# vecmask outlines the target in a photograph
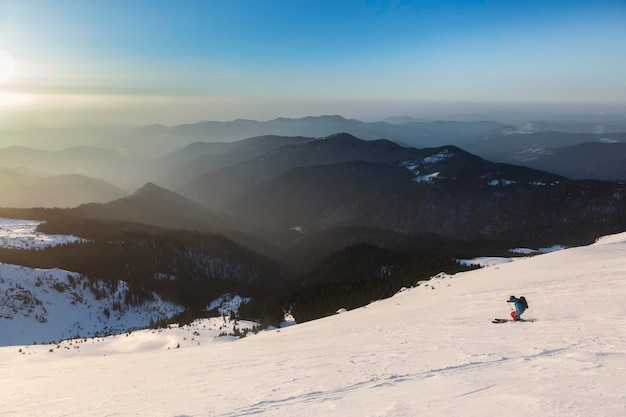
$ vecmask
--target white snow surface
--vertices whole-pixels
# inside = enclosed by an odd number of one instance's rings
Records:
[[[496,266],[503,263],[513,262],[515,260],[520,258],[506,257],[478,257],[470,259],[457,259],[458,263],[465,266],[470,266],[474,265],[482,267],[487,267]],[[555,244],[551,246],[537,249],[523,248],[515,248],[509,249],[509,252],[524,255],[532,255],[540,253],[547,253],[565,249],[565,246]]]
[[[499,179],[495,179],[488,182],[489,187],[490,186],[496,186],[500,185],[505,186],[511,185],[516,183],[517,181],[503,179],[497,180]]]
[[[475,265],[483,267],[489,267],[499,265],[503,263],[513,262],[515,258],[503,257],[478,257],[471,259],[458,259],[457,261],[460,265],[469,266]]]
[[[531,134],[535,132],[534,128],[533,123],[529,122],[525,122],[524,124],[514,127],[505,128],[503,131],[503,135],[507,136],[515,134]]]
[[[599,141],[602,143],[606,143],[610,144],[615,143],[619,143],[619,140],[618,140],[611,138],[599,138]]]
[[[396,296],[332,317],[229,341],[192,328],[140,332],[79,343],[0,348],[1,416],[249,416],[253,415],[295,417],[318,416],[364,417],[407,416],[502,416],[515,417],[594,416],[623,417],[626,411],[626,232],[599,240],[596,244],[522,258],[515,261],[455,275],[441,274],[422,285],[399,292]],[[493,324],[491,318],[509,316],[506,300],[511,294],[527,297],[530,307],[523,316],[537,321]]]
[[[97,298],[92,289],[103,289],[105,285],[102,281],[91,282],[79,274],[59,269],[36,269],[0,263],[0,346],[30,343],[48,342],[78,336],[90,337],[100,334],[122,333],[132,329],[148,327],[152,321],[168,318],[184,310],[181,306],[161,300],[156,294],[154,300],[138,305],[127,305],[124,301],[128,288],[126,282],[118,281],[115,288],[105,290],[106,297]]]
[[[81,238],[67,235],[53,235],[37,232],[36,229],[43,221],[0,218],[0,247],[22,249],[41,249],[47,247],[81,240]]]
[[[418,160],[410,160],[402,161],[399,165],[412,172],[415,176],[414,181],[431,183],[440,176],[440,172],[433,172],[422,174],[421,170],[426,168],[430,165],[435,164],[444,160],[456,156],[447,150],[444,150]]]
[[[233,311],[237,316],[241,304],[245,304],[251,301],[252,299],[248,297],[242,297],[236,294],[227,293],[219,297],[207,306],[206,310],[209,311],[215,309],[223,316],[226,315],[230,315]]]
[[[440,173],[438,172],[434,172],[434,173],[418,176],[417,175],[415,179],[414,177],[414,181],[419,182],[432,182],[437,178],[439,177]]]

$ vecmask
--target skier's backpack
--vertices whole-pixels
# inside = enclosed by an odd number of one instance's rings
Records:
[[[519,299],[520,302],[524,309],[529,309],[528,304],[524,296],[521,296]]]

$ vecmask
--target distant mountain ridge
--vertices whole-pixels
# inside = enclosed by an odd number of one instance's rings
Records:
[[[462,145],[463,149],[487,159],[498,162],[522,165],[555,173],[574,179],[622,180],[626,179],[626,157],[623,150],[626,139],[626,133],[570,133],[551,131],[539,131],[519,129],[501,128],[481,136],[472,142]]]
[[[270,135],[250,138],[234,142],[198,142],[194,143],[154,161],[149,168],[154,181],[169,188],[175,189],[207,173],[258,157],[266,153],[283,146],[300,144],[316,139],[304,137],[289,137]]]
[[[573,179],[596,179],[608,181],[626,181],[626,141],[613,143],[599,142],[587,142],[567,147],[547,149],[539,153],[535,153],[534,157],[525,161],[524,164],[535,169],[556,172]]]
[[[162,156],[195,142],[233,142],[256,136],[270,135],[285,136],[323,137],[339,132],[346,132],[366,140],[386,138],[417,148],[466,144],[486,133],[499,129],[520,129],[500,122],[490,121],[419,121],[408,117],[390,118],[386,121],[365,122],[336,115],[295,118],[281,118],[265,121],[239,119],[231,121],[205,121],[174,126],[152,125],[139,127],[124,125],[104,125],[82,126],[54,129],[33,129],[25,131],[5,132],[0,131],[0,148],[16,145],[49,150],[57,150],[79,145],[100,147],[155,157]],[[626,132],[626,122],[601,121],[593,123],[533,121],[521,126],[524,130],[541,131],[557,131],[567,133],[584,133],[603,134],[615,132]]]
[[[406,148],[387,140],[366,141],[344,133],[276,148],[258,157],[207,173],[181,187],[176,194],[151,184],[132,195],[107,205],[85,205],[76,210],[84,216],[144,222],[166,227],[208,230],[228,230],[252,235],[279,245],[288,245],[299,239],[299,234],[319,233],[342,227],[367,227],[399,233],[434,233],[446,236],[459,235],[469,237],[539,236],[549,233],[565,233],[572,224],[601,224],[608,232],[618,227],[626,210],[626,192],[620,184],[570,181],[561,176],[520,166],[490,162],[453,146],[423,149]]]
[[[270,179],[297,167],[320,165],[329,165],[349,161],[370,161],[375,162],[390,161],[408,158],[415,154],[416,150],[411,148],[405,148],[390,141],[385,140],[365,141],[346,133],[339,133],[320,139],[308,141],[299,145],[289,145],[278,148],[254,159],[242,162],[223,169],[205,174],[181,187],[178,192],[192,200],[216,209],[223,209],[234,199],[239,197],[251,186]]]
[[[474,140],[460,147],[487,159],[497,160],[504,155],[508,155],[513,151],[518,151],[534,147],[551,148],[556,148],[581,144],[587,142],[607,143],[622,142],[626,142],[626,133],[571,133],[555,131],[537,131],[531,130],[525,131],[517,129],[513,130],[509,127],[499,128],[475,138]]]
[[[8,168],[0,168],[0,206],[24,208],[35,207],[45,207],[49,208],[56,207],[64,208],[78,206],[86,201],[101,202],[107,202],[125,195],[124,191],[101,180],[78,175],[58,175],[50,177],[46,177],[24,173],[20,170]]]
[[[205,231],[218,230],[222,228],[232,228],[224,218],[220,218],[212,214],[206,209],[169,190],[162,188],[152,183],[148,183],[130,195],[104,204],[91,203],[82,205],[70,211],[74,214],[94,219],[107,220],[121,220],[129,222],[142,223],[174,229],[181,229]]]
[[[407,147],[424,148],[454,145],[491,161],[525,164],[525,159],[516,159],[521,152],[531,153],[533,149],[565,147],[592,141],[626,141],[626,123],[605,121],[594,123],[534,121],[515,126],[491,121],[462,122],[458,121],[420,121],[409,118],[391,118],[387,121],[366,122],[335,115],[296,118],[281,118],[265,121],[239,119],[225,122],[206,121],[175,126],[151,125],[142,127],[109,125],[99,126],[84,126],[60,129],[38,129],[16,132],[0,132],[0,166],[15,167],[39,167],[45,174],[54,175],[78,173],[101,179],[129,192],[147,182],[151,182],[174,189],[205,173],[259,156],[282,137],[303,138],[323,138],[341,131],[365,140],[387,139]],[[19,156],[15,151],[3,150],[2,146],[6,147],[15,146],[37,148],[35,157]],[[588,178],[606,180],[606,173],[599,172],[597,176],[592,168],[587,167]],[[246,140],[259,136],[268,137],[267,143]],[[556,165],[552,172],[562,175],[565,171]],[[48,154],[40,150],[59,153]],[[2,158],[4,153],[13,155]]]
[[[216,121],[207,121],[170,127],[159,125],[153,125],[140,127],[124,126],[85,126],[61,129],[41,129],[19,132],[0,132],[0,145],[5,146],[18,145],[50,150],[57,150],[78,145],[103,147],[129,153],[159,157],[195,142],[233,142],[252,137],[271,135],[283,136],[324,137],[339,132],[346,132],[366,140],[386,138],[415,147],[427,147],[461,143],[469,140],[481,134],[503,126],[501,123],[486,121],[482,122],[458,122],[454,121],[414,122],[395,124],[384,122],[365,122],[334,115],[332,116],[310,116],[296,119],[286,118],[279,118],[267,121],[260,121],[240,119],[226,122]]]
[[[110,149],[85,146],[74,146],[55,151],[36,149],[23,146],[12,146],[0,150],[0,167],[15,168],[27,168],[36,170],[40,176],[73,175],[77,174],[105,181],[119,188],[130,189],[138,186],[146,180],[141,171],[143,166],[147,162],[146,158],[136,155],[125,155]]]
[[[542,187],[559,187],[566,178],[526,168],[488,162],[454,147],[417,150],[409,159],[383,163],[356,161],[328,165],[306,166],[295,168],[267,181],[251,187],[242,197],[231,204],[228,211],[243,219],[254,217],[256,223],[267,232],[287,234],[289,230],[302,230],[306,233],[347,226],[365,226],[405,233],[436,233],[446,235],[465,233],[479,236],[483,217],[499,210],[502,204],[524,198],[530,199]],[[515,228],[513,219],[506,229]]]

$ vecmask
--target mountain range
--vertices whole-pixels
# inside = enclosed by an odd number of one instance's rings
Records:
[[[511,127],[489,124],[428,124],[429,128],[445,128],[456,143],[417,148],[397,139],[379,139],[372,130],[365,139],[346,132],[319,137],[313,134],[313,127],[342,125],[363,128],[370,124],[336,117],[274,120],[292,136],[258,135],[239,140],[208,142],[200,140],[205,128],[219,126],[223,133],[236,126],[252,129],[261,122],[239,121],[234,124],[207,123],[169,128],[156,125],[144,128],[154,136],[125,137],[127,148],[114,149],[131,128],[109,128],[111,142],[104,148],[85,146],[47,151],[14,146],[0,151],[0,162],[9,165],[4,176],[29,174],[35,181],[12,190],[17,195],[31,189],[41,199],[15,205],[7,187],[1,215],[43,221],[38,227],[42,232],[80,236],[83,240],[33,253],[25,249],[0,250],[0,261],[22,265],[55,267],[103,280],[127,279],[131,304],[151,299],[151,294],[176,303],[192,317],[197,317],[212,298],[231,291],[255,299],[241,308],[241,314],[273,324],[288,310],[305,321],[331,314],[340,306],[353,308],[390,295],[409,282],[444,271],[454,272],[468,268],[454,259],[504,252],[514,246],[542,247],[557,243],[568,246],[590,243],[600,235],[619,232],[626,226],[626,185],[618,181],[590,179],[604,169],[604,177],[619,176],[623,133],[535,132],[531,126]],[[539,141],[546,146],[532,158],[522,160],[527,164],[495,162],[478,153],[491,151],[494,159],[518,154]],[[126,187],[122,190],[86,174],[102,177]],[[424,123],[410,122],[391,126],[407,128]],[[434,134],[413,139],[438,142]],[[566,166],[580,175],[561,175]],[[594,160],[596,171],[584,171]],[[71,181],[86,184],[82,189],[72,185]],[[453,136],[465,128],[464,138]],[[579,153],[594,157],[585,162]],[[147,148],[139,154],[139,142]]]
[[[162,226],[175,226],[183,228],[224,231],[230,229],[248,233],[280,245],[300,239],[302,235],[343,227],[366,227],[402,233],[435,233],[445,236],[488,236],[492,238],[510,235],[538,236],[562,228],[573,222],[583,225],[601,222],[588,213],[604,213],[601,223],[617,227],[623,207],[624,186],[616,183],[573,181],[558,175],[519,166],[490,162],[453,146],[423,149],[407,148],[386,140],[365,141],[348,134],[337,134],[321,139],[299,139],[301,143],[284,145],[255,158],[210,171],[180,187],[175,194],[153,184],[129,197],[104,205],[92,204],[75,209],[81,216],[136,221],[143,216],[144,221]]]
[[[285,145],[295,146],[342,132],[367,141],[387,140],[406,148],[420,149],[453,145],[490,161],[526,166],[573,179],[594,179],[608,181],[623,181],[625,161],[620,144],[626,142],[626,133],[619,133],[620,123],[599,124],[535,122],[514,126],[491,122],[424,122],[402,119],[391,122],[363,122],[338,116],[323,116],[298,119],[277,119],[265,122],[238,120],[230,122],[205,122],[169,127],[157,125],[140,127],[124,126],[88,126],[60,129],[36,129],[18,132],[0,132],[0,166],[31,177],[31,188],[47,188],[44,178],[74,175],[100,180],[128,195],[150,182],[200,201],[210,198],[200,195],[192,197],[193,189],[200,183],[210,181],[214,171],[233,170],[236,164],[245,164]],[[103,202],[111,196],[99,190],[103,186],[93,183],[93,191],[71,195],[62,192],[55,200],[34,191],[24,204],[6,190],[7,205],[49,207],[53,205],[69,207],[92,202]],[[585,143],[596,143],[592,149]],[[233,183],[233,194],[238,185]]]
[[[283,118],[265,121],[239,119],[227,122],[209,121],[174,126],[152,125],[139,127],[116,125],[71,127],[60,129],[36,129],[12,132],[0,132],[0,146],[5,147],[16,145],[51,150],[58,150],[75,146],[90,146],[111,149],[121,153],[145,155],[152,157],[162,156],[195,142],[233,142],[256,136],[265,136],[270,135],[287,136],[323,137],[339,132],[345,132],[367,140],[386,138],[402,142],[408,145],[420,147],[446,145],[467,141],[479,135],[503,126],[497,122],[465,122],[449,121],[393,123],[381,122],[365,122],[336,115],[330,116],[306,117],[297,119]]]
[[[626,141],[605,143],[597,142],[587,142],[567,147],[548,149],[536,157],[525,160],[525,165],[540,170],[556,170],[566,177],[574,179],[595,179],[607,181],[626,182]]]
[[[53,151],[31,148],[23,146],[11,146],[0,150],[0,167],[10,168],[19,171],[29,170],[33,172],[40,177],[50,177],[64,175],[79,175],[83,177],[104,181],[121,190],[132,190],[144,184],[147,180],[143,172],[144,166],[150,159],[137,155],[124,154],[111,149],[99,148],[88,146],[75,146]]]
[[[127,192],[104,181],[75,174],[56,175],[48,176],[29,169],[6,168],[0,167],[0,206],[5,207],[17,207],[21,208],[36,207],[73,207],[88,201],[99,203],[107,202],[124,196]]]
[[[553,172],[574,179],[593,179],[619,181],[626,180],[626,159],[624,151],[624,143],[626,143],[626,133],[573,133],[553,131],[537,131],[530,129],[513,129],[509,127],[497,129],[484,135],[472,142],[463,145],[463,149],[489,160],[527,166],[533,168]]]

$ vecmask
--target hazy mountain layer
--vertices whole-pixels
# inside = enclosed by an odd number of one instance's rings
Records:
[[[235,142],[197,142],[156,160],[150,165],[149,171],[157,184],[173,189],[178,188],[207,173],[256,158],[283,146],[301,144],[314,139],[302,137],[265,136],[261,137],[255,137]]]
[[[294,168],[321,165],[331,165],[351,161],[387,162],[410,158],[417,153],[416,149],[403,147],[387,140],[365,141],[348,134],[342,133],[297,145],[290,145],[278,148],[259,157],[213,172],[203,175],[180,188],[180,193],[197,202],[216,209],[226,209],[232,201],[244,195],[250,187],[276,177]]]
[[[399,141],[411,146],[422,147],[461,143],[503,125],[496,122],[457,122],[453,121],[413,122],[394,124],[383,122],[364,122],[339,116],[321,116],[295,119],[281,118],[268,121],[238,120],[225,122],[207,121],[170,127],[159,125],[153,125],[141,127],[109,125],[99,126],[86,126],[58,129],[37,129],[15,132],[0,132],[0,146],[7,147],[13,145],[27,146],[49,150],[57,150],[78,145],[102,147],[120,152],[159,157],[196,142],[231,142],[264,135],[323,137],[339,132],[345,132],[367,140],[384,138]]]
[[[472,142],[461,146],[466,150],[489,160],[527,166],[565,176],[574,179],[591,179],[621,181],[626,178],[626,158],[624,148],[626,141],[626,133],[568,133],[552,131],[538,131],[521,129],[503,128],[484,135]]]
[[[0,168],[0,207],[20,207],[24,208],[33,207],[75,207],[87,201],[100,202],[107,202],[125,195],[124,191],[101,180],[94,179],[79,175],[63,175],[48,177],[41,176],[25,175],[15,169],[5,168]]]

